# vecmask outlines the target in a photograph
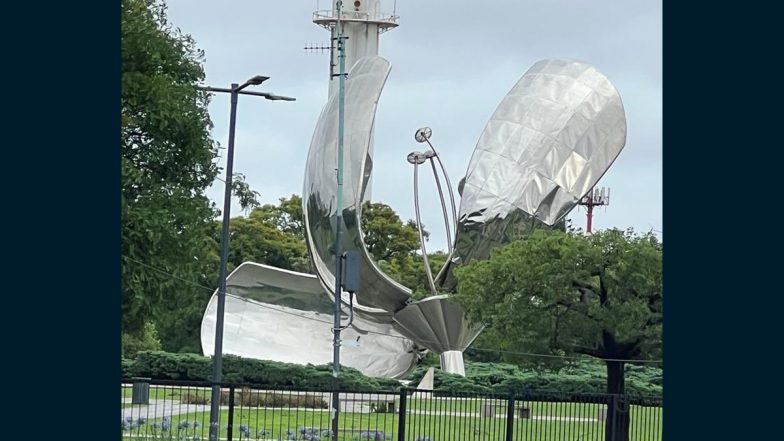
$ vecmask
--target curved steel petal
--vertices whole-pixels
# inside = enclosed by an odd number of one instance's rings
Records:
[[[390,278],[378,268],[366,249],[360,224],[361,206],[372,171],[372,131],[377,103],[390,69],[389,63],[381,57],[367,57],[359,60],[352,68],[346,81],[344,160],[344,203],[342,217],[345,223],[343,249],[359,251],[361,256],[361,290],[357,293],[358,309],[381,321],[394,320],[396,330],[412,339],[419,346],[427,347],[439,353],[464,350],[478,333],[478,329],[465,321],[462,309],[440,296],[410,303],[410,290]],[[335,170],[337,154],[337,112],[338,98],[335,90],[322,112],[315,130],[307,160],[303,202],[308,246],[320,281],[327,292],[334,293],[335,275],[335,256],[333,251],[337,213],[335,204],[337,189]],[[446,366],[450,372],[463,373],[462,357],[452,353]]]
[[[362,292],[357,295],[358,308],[366,312],[388,314],[404,307],[409,299],[411,291],[385,275],[376,265],[364,246],[360,222],[361,206],[372,168],[371,138],[377,103],[390,70],[390,62],[380,57],[365,57],[358,60],[349,72],[345,88],[344,183],[344,207],[341,206],[344,232],[342,248],[346,251],[355,250],[360,252],[362,265],[361,280]],[[337,185],[336,181],[338,97],[335,89],[320,116],[312,139],[307,160],[304,187],[303,206],[308,247],[319,279],[327,292],[334,294],[336,258],[334,251],[337,211],[336,203]]]
[[[227,291],[225,307],[223,352],[245,357],[303,364],[324,364],[332,361],[332,322],[333,306],[315,275],[289,271],[256,263],[245,262],[227,277]],[[341,363],[354,368],[369,376],[403,378],[419,361],[419,351],[412,341],[401,335],[390,322],[356,310],[352,326],[342,332]],[[205,355],[213,355],[217,301],[217,290],[211,298],[202,320],[201,333],[202,347]]]
[[[471,260],[487,258],[491,248],[508,242],[538,225],[552,225],[562,220],[583,196],[589,192],[608,169],[624,147],[626,138],[626,118],[620,96],[610,81],[594,67],[583,62],[563,59],[549,59],[538,62],[527,71],[500,103],[481,134],[461,186],[461,199],[453,263],[465,263]],[[455,286],[450,271],[441,271],[439,280],[447,290]]]

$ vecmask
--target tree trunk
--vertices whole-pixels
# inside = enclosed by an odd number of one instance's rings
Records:
[[[609,397],[608,407],[606,416],[605,441],[628,441],[629,426],[630,424],[628,401],[624,394],[625,385],[624,362],[618,361],[606,361],[607,375],[607,392],[610,396]]]

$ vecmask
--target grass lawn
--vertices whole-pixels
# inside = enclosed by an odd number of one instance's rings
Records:
[[[478,417],[481,401],[473,400],[450,400],[437,399],[409,400],[410,406],[406,416],[405,439],[413,441],[426,436],[432,441],[448,441],[457,439],[488,440],[502,440],[506,431],[505,402],[497,402],[497,417]],[[603,440],[604,422],[597,419],[600,405],[596,404],[529,402],[532,419],[515,418],[513,440]],[[267,439],[284,440],[288,437],[300,435],[299,430],[305,427],[324,431],[330,429],[330,414],[328,410],[237,407],[234,413],[233,440],[249,439],[240,433],[240,426],[247,426],[252,439]],[[124,434],[124,439],[208,439],[209,412],[195,412],[171,417],[171,430],[163,432],[153,427],[153,423],[160,423],[162,414],[154,414],[155,407],[151,407],[145,425]],[[373,439],[376,431],[384,433],[386,439],[397,440],[398,413],[359,413],[341,412],[340,417],[340,439],[344,441],[357,441],[364,432]],[[644,441],[661,440],[661,408],[631,406],[631,421],[630,439]],[[221,425],[223,438],[228,421],[228,410],[221,412]],[[458,415],[469,411],[476,415]],[[587,420],[573,420],[580,417]]]

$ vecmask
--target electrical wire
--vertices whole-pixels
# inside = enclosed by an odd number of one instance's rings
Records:
[[[648,360],[606,358],[579,356],[571,356],[561,355],[532,353],[499,349],[483,348],[472,346],[469,348],[475,351],[486,352],[532,357],[558,359],[581,360],[590,360],[634,363],[643,364],[661,364],[664,360]],[[124,258],[130,261],[141,265],[177,280],[190,284],[190,285],[214,292],[216,289],[188,280],[178,277],[164,270],[152,266],[140,261],[126,256]],[[301,319],[305,319],[321,323],[332,326],[332,322],[302,315],[277,308],[257,302],[253,302],[254,305],[271,310],[291,315]],[[405,340],[411,340],[403,336],[390,334],[369,330],[364,330],[361,332]],[[238,299],[248,301],[248,300],[231,293],[227,290],[226,294]],[[441,343],[436,341],[421,340],[422,342],[429,343]],[[340,330],[346,329],[351,325],[350,321],[348,325]]]
[[[350,304],[349,308],[350,312],[350,317],[349,321],[346,325],[339,328],[342,331],[347,329],[351,327],[353,323],[354,319],[354,307],[353,300],[354,294],[353,292],[349,292],[349,300]]]

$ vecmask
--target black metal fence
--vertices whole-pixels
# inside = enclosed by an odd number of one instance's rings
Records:
[[[340,404],[338,439],[342,441],[386,440],[401,441],[513,440],[548,441],[553,440],[650,441],[662,439],[662,410],[660,398],[619,395],[545,393],[522,393],[504,396],[481,394],[451,394],[427,391],[402,390],[393,392],[339,392]],[[245,385],[226,385],[221,392],[220,440],[287,440],[328,441],[332,438],[330,405],[333,392],[326,390],[273,390]],[[209,383],[135,379],[122,382],[122,435],[124,440],[207,440],[209,436],[209,421],[211,392]]]

